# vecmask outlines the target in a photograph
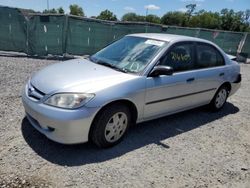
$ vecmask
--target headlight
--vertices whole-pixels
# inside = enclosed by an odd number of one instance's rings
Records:
[[[57,107],[71,109],[77,108],[85,104],[94,97],[94,94],[87,94],[81,93],[83,94],[65,93],[60,93],[52,96],[45,101],[45,105],[46,104]]]

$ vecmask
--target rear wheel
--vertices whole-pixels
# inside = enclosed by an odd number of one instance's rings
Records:
[[[210,106],[213,111],[217,111],[223,108],[226,102],[227,98],[228,98],[229,90],[226,86],[221,86],[223,87],[220,87],[218,91],[216,93],[213,99],[210,104]]]
[[[92,125],[93,127],[91,133],[91,138],[94,143],[98,146],[101,147],[110,147],[115,145],[119,143],[122,139],[126,133],[131,123],[131,115],[129,111],[129,108],[121,104],[115,104],[105,108],[105,109],[98,114]]]

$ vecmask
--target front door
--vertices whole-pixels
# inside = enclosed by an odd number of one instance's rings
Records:
[[[202,88],[197,88],[196,75],[193,69],[195,60],[194,49],[194,45],[192,42],[184,43],[180,43],[174,44],[166,54],[160,60],[159,65],[163,65],[170,66],[174,69],[174,74],[169,76],[164,75],[157,77],[148,77],[146,83],[146,92],[144,112],[144,119],[150,119],[167,114],[172,113],[183,110],[198,105],[201,101],[197,97],[198,93]]]

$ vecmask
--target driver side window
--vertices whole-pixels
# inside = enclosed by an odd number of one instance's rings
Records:
[[[193,69],[194,67],[194,44],[192,43],[178,43],[180,44],[176,44],[172,47],[170,49],[165,56],[162,57],[159,65],[163,65],[172,67],[174,70],[174,72],[184,71]]]

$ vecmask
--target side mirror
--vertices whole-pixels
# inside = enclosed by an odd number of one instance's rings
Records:
[[[154,68],[149,75],[151,77],[157,77],[161,75],[172,75],[174,72],[173,68],[168,66],[164,66],[158,65],[160,66],[155,66]]]

